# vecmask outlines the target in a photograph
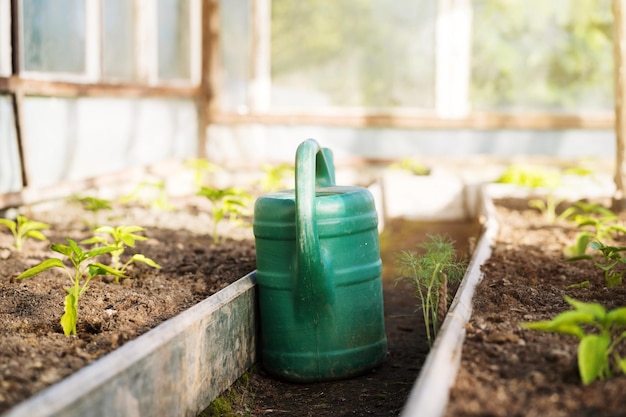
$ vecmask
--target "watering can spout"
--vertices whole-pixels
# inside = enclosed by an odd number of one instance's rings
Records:
[[[296,187],[295,191],[296,201],[296,238],[298,246],[296,264],[296,273],[297,285],[296,296],[303,308],[318,311],[321,305],[332,302],[333,298],[333,289],[329,256],[322,254],[317,228],[316,203],[316,187],[331,187],[335,185],[334,168],[331,149],[324,149],[313,139],[308,139],[299,146],[296,153]]]

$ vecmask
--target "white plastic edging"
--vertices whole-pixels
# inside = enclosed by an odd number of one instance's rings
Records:
[[[480,195],[482,202],[482,213],[485,227],[447,315],[416,382],[411,391],[400,417],[437,417],[442,416],[446,408],[450,390],[456,377],[460,364],[463,343],[465,338],[465,326],[469,322],[472,312],[472,300],[476,286],[482,279],[481,265],[491,256],[492,248],[498,229],[498,224],[495,217],[495,209],[491,199],[483,188]]]
[[[253,272],[208,298],[93,363],[9,410],[0,417],[83,417],[196,416],[248,369],[256,360],[256,276]]]

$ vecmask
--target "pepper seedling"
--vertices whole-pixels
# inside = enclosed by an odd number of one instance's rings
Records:
[[[570,262],[584,260],[588,260],[592,261],[594,265],[603,271],[606,285],[609,287],[613,287],[622,284],[624,271],[619,271],[615,268],[621,263],[626,263],[626,259],[620,254],[626,251],[626,247],[618,246],[608,246],[599,241],[594,241],[588,244],[590,248],[599,252],[601,256],[600,260],[591,255],[582,255],[566,258],[565,261]]]
[[[81,241],[82,244],[96,244],[114,248],[110,253],[111,257],[111,267],[121,271],[124,273],[129,265],[134,262],[140,262],[154,268],[161,268],[161,266],[151,259],[142,254],[134,254],[123,264],[120,258],[124,252],[126,247],[135,247],[135,242],[148,240],[145,236],[137,234],[137,232],[142,232],[145,228],[130,225],[132,226],[120,226],[116,227],[104,226],[99,227],[94,230],[95,235],[88,239]],[[119,277],[116,276],[114,281],[119,282]]]
[[[430,170],[423,164],[419,161],[413,158],[404,158],[399,161],[391,164],[389,168],[402,170],[408,172],[413,175],[420,176],[425,176],[430,174]]]
[[[613,373],[610,361],[612,357],[620,372],[626,373],[626,359],[619,356],[616,349],[620,342],[626,338],[626,307],[617,308],[608,312],[602,305],[595,303],[585,303],[566,296],[564,298],[574,309],[559,314],[551,320],[533,322],[520,324],[523,328],[547,332],[551,332],[575,336],[580,340],[577,353],[579,373],[583,384],[586,385],[598,379],[605,379],[611,377]],[[592,328],[593,332],[586,332],[585,328]]]
[[[295,180],[295,168],[293,164],[285,163],[277,165],[262,164],[260,168],[264,171],[264,175],[261,181],[261,186],[264,191],[268,192],[277,191],[287,187],[286,184],[291,182],[292,188]]]
[[[585,255],[589,244],[593,239],[602,240],[613,239],[617,233],[626,233],[626,228],[619,221],[619,217],[611,210],[597,203],[588,203],[579,201],[563,211],[563,213],[558,217],[570,220],[576,223],[578,228],[583,230],[577,234],[577,235],[574,243],[564,249],[565,255],[572,257]],[[591,225],[594,230],[584,230]]]
[[[139,203],[160,211],[166,211],[173,210],[175,207],[170,202],[168,198],[165,182],[163,181],[146,181],[138,184],[133,191],[129,194],[120,198],[119,202],[123,204],[134,202],[139,202]]]
[[[248,203],[252,200],[252,196],[246,192],[237,188],[227,188],[223,189],[208,187],[202,187],[197,195],[203,196],[210,200],[212,204],[213,228],[212,234],[214,243],[219,243],[218,229],[218,225],[228,214],[230,221],[235,222],[239,216],[244,216],[249,215]]]
[[[0,218],[0,225],[6,226],[12,233],[14,240],[14,244],[13,246],[18,252],[22,250],[24,243],[27,238],[33,238],[39,240],[46,240],[46,236],[40,231],[51,227],[47,224],[39,221],[29,220],[24,216],[18,215],[16,221],[4,218]]]
[[[110,246],[103,246],[84,252],[73,239],[67,238],[68,245],[52,244],[50,249],[68,258],[73,266],[73,270],[65,266],[62,260],[58,258],[50,258],[25,271],[16,278],[19,280],[31,277],[51,268],[60,268],[66,272],[72,285],[64,290],[67,292],[64,303],[64,313],[60,319],[60,323],[66,336],[77,334],[76,326],[78,319],[80,297],[87,291],[89,282],[98,275],[114,275],[117,279],[126,277],[122,271],[92,260],[98,256],[116,251],[117,247]]]
[[[100,224],[100,212],[107,210],[112,210],[112,206],[110,200],[89,196],[77,198],[81,204],[84,210],[89,211],[93,213],[93,226]]]
[[[554,195],[554,190],[562,184],[562,175],[560,171],[555,169],[550,168],[518,165],[512,165],[506,170],[496,182],[498,183],[511,184],[532,189],[543,188],[548,189],[545,199],[533,199],[529,201],[529,207],[536,208],[541,212],[548,223],[553,224],[557,219],[556,211],[557,207],[563,200],[558,198]]]
[[[204,158],[191,158],[186,160],[184,164],[185,167],[193,171],[194,183],[197,189],[200,189],[205,183],[205,178],[210,175],[214,173],[220,169],[218,165],[211,163],[208,159]]]

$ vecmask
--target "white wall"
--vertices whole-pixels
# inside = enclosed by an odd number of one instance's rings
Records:
[[[21,172],[17,142],[14,119],[13,110],[10,97],[6,95],[0,95],[0,193],[16,191],[21,188]]]
[[[54,184],[61,181],[83,179],[142,165],[146,165],[173,158],[191,157],[197,155],[197,112],[193,100],[87,98],[71,99],[32,97],[26,97],[24,101],[25,163],[28,175],[29,185],[34,187]]]

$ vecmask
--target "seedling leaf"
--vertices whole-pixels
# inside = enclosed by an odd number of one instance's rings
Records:
[[[542,321],[527,323],[522,323],[522,327],[529,329],[573,335],[579,338],[583,338],[585,334],[583,330],[579,325],[581,323],[591,323],[594,319],[593,315],[583,311],[570,310],[560,314],[551,320],[547,321]]]
[[[78,312],[78,300],[75,295],[68,290],[68,294],[65,298],[64,306],[65,305],[64,311],[65,311],[60,320],[60,323],[63,329],[65,335],[68,336],[71,334],[76,334],[76,328]]]
[[[73,239],[67,238],[67,242],[68,242],[72,252],[77,255],[78,258],[82,257],[84,252],[83,251]]]
[[[134,261],[141,262],[150,266],[154,268],[161,268],[161,266],[155,262],[155,261],[150,258],[147,257],[142,254],[136,254],[131,257],[131,261]]]
[[[564,297],[565,301],[576,309],[576,312],[580,312],[585,313],[592,316],[590,321],[586,321],[588,322],[593,321],[593,318],[600,320],[604,319],[606,316],[606,309],[601,305],[597,303],[587,303],[576,300],[566,295]],[[561,313],[566,314],[567,313]]]
[[[51,244],[50,248],[54,251],[68,257],[71,257],[72,253],[73,253],[71,248],[69,246],[60,244]]]
[[[622,307],[610,311],[607,315],[608,322],[610,323],[614,323],[620,325],[626,325],[626,307]]]
[[[25,234],[25,236],[33,238],[40,240],[46,240],[46,237],[43,233],[38,230],[31,230]]]
[[[579,288],[589,288],[590,286],[590,282],[589,280],[585,280],[578,283],[572,284],[571,284],[565,287],[566,288],[570,289]]]
[[[581,378],[585,386],[599,378],[602,378],[608,371],[609,364],[606,352],[610,344],[610,336],[591,334],[584,337],[580,342],[578,349],[578,365]]]
[[[112,275],[119,278],[129,278],[122,271],[100,263],[93,263],[89,265],[89,270],[90,276],[103,275]]]
[[[7,219],[0,219],[0,225],[3,225],[9,228],[13,235],[14,234],[15,236],[16,232],[16,224],[14,221]]]
[[[87,259],[91,258],[104,254],[113,252],[117,250],[119,250],[119,248],[111,246],[101,246],[103,247],[98,247],[91,250],[87,253]]]
[[[31,277],[39,273],[44,271],[55,267],[59,267],[64,268],[64,264],[60,259],[56,258],[50,258],[43,261],[39,264],[25,271],[19,275],[16,279],[23,279]]]

